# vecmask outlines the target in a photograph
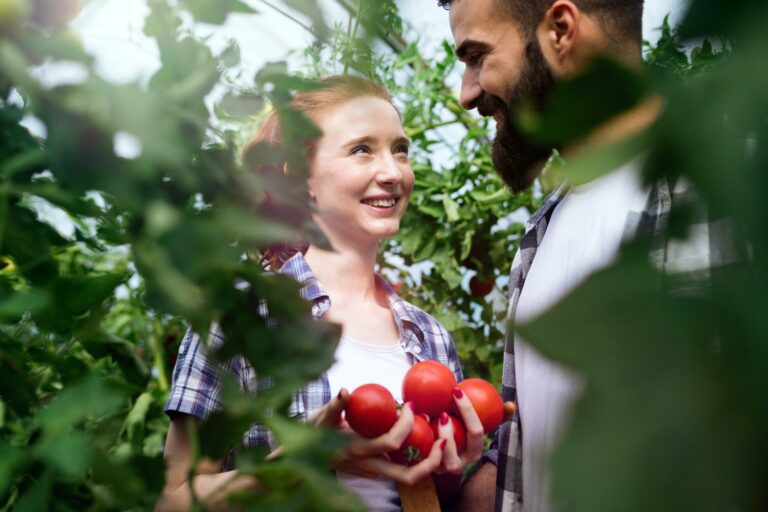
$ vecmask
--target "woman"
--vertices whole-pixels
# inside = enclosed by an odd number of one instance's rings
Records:
[[[302,295],[311,302],[314,317],[341,325],[342,338],[335,354],[336,361],[317,385],[305,387],[291,409],[302,420],[311,416],[315,424],[346,426],[340,416],[352,390],[369,381],[384,385],[401,401],[401,380],[412,363],[432,358],[450,367],[461,381],[461,370],[450,335],[434,318],[401,299],[374,270],[379,241],[396,234],[413,188],[414,177],[408,158],[408,142],[388,92],[378,84],[348,75],[324,79],[322,89],[297,93],[292,107],[307,114],[323,133],[310,147],[308,191],[316,213],[312,216],[335,250],[331,252],[310,245],[303,251],[268,250],[264,255],[268,267],[302,282]],[[467,462],[479,459],[483,443],[483,429],[467,397],[458,392],[455,400],[468,430],[466,450],[458,456],[447,417],[429,457],[409,468],[390,462],[384,454],[400,446],[413,425],[413,411],[405,406],[392,430],[373,440],[354,436],[334,466],[340,481],[364,500],[372,511],[400,510],[396,482],[412,483],[434,472],[448,474],[449,483],[458,483],[456,478]],[[191,498],[187,480],[192,455],[187,432],[189,422],[201,419],[218,407],[218,379],[197,335],[188,334],[182,343],[174,375],[174,385],[165,408],[172,420],[166,444],[167,484],[157,509],[188,510]],[[207,461],[193,481],[197,498],[212,504],[223,502],[229,493],[259,487],[252,477],[222,470],[221,462]],[[281,136],[274,111],[266,120],[254,142],[278,144]],[[246,437],[246,445],[266,444],[268,437],[262,426],[254,425]],[[243,359],[228,367],[240,382],[250,379]],[[214,331],[213,342],[221,337]]]

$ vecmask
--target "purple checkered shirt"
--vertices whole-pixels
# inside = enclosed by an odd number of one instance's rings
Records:
[[[219,398],[223,374],[229,374],[245,391],[257,393],[260,385],[266,385],[257,379],[255,372],[243,357],[236,357],[225,363],[217,363],[208,357],[206,352],[209,347],[221,346],[223,335],[218,326],[213,326],[210,331],[207,344],[201,342],[200,335],[188,330],[182,341],[173,374],[173,380],[170,396],[163,409],[171,418],[177,413],[188,414],[203,419],[222,407]],[[429,314],[400,298],[387,282],[377,274],[376,279],[386,292],[399,334],[399,340],[412,363],[427,360],[435,360],[449,367],[455,374],[458,381],[462,380],[462,373],[456,350],[449,334],[441,324]],[[330,298],[317,280],[302,254],[298,253],[286,262],[278,272],[293,278],[303,285],[300,291],[302,298],[312,303],[312,316],[319,320],[331,307]],[[330,390],[327,373],[317,380],[309,383],[295,394],[289,410],[291,416],[304,420],[330,400]],[[255,423],[244,435],[243,443],[245,447],[272,444],[269,433],[265,427]]]

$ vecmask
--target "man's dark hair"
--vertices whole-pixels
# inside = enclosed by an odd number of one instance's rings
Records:
[[[631,42],[642,45],[642,24],[643,0],[572,0],[583,12],[597,18],[601,23],[606,35],[618,43]],[[516,21],[525,35],[531,36],[541,21],[554,0],[495,0],[500,12]],[[438,5],[449,10],[453,0],[438,0]]]

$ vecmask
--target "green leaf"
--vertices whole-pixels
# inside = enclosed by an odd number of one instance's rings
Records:
[[[92,374],[79,381],[68,386],[57,395],[46,408],[41,411],[40,418],[44,434],[49,437],[57,435],[87,418],[96,418],[106,416],[114,413],[124,405],[124,393],[106,381]]]
[[[88,467],[91,447],[90,448],[89,439],[84,433],[78,432],[67,432],[69,433],[60,434],[50,439],[39,447],[40,457],[54,467],[62,474],[71,479],[75,480],[83,478]]]
[[[33,484],[28,488],[26,492],[15,505],[14,510],[21,512],[38,512],[42,510],[49,510],[48,504],[53,497],[51,492],[53,485],[53,478],[50,471],[45,471],[42,476],[35,480]]]
[[[191,12],[195,19],[201,22],[219,25],[225,22],[229,14],[234,12],[251,14],[258,12],[239,0],[227,0],[212,2],[205,0],[182,0],[182,4]]]
[[[484,204],[493,204],[501,202],[509,198],[510,194],[509,190],[503,187],[491,192],[485,192],[481,190],[473,189],[469,193],[472,198],[479,203]]]
[[[430,202],[424,202],[419,203],[415,206],[419,211],[437,219],[442,218],[445,211],[445,207],[441,205]]]
[[[25,453],[23,449],[0,442],[0,495],[4,495],[17,469],[25,459]]]
[[[33,289],[34,290],[14,293],[7,297],[0,298],[0,321],[12,323],[18,322],[25,313],[29,312],[33,313],[45,308],[50,301],[50,295],[44,291]]]
[[[147,415],[154,399],[151,393],[145,391],[135,400],[134,404],[126,418],[124,426],[129,441],[135,442],[141,439],[143,433]]]
[[[608,60],[599,59],[588,70],[573,78],[558,85],[545,113],[536,113],[529,105],[522,109],[518,120],[521,126],[539,143],[550,145],[560,145],[577,140],[605,121],[639,103],[649,92],[649,83],[638,74]],[[583,101],[590,97],[601,97],[601,102]]]
[[[464,262],[470,253],[472,246],[473,238],[475,234],[474,230],[467,230],[465,233],[461,243],[461,247],[460,260]]]
[[[460,217],[459,212],[459,208],[458,204],[454,201],[447,195],[444,195],[442,200],[444,209],[449,222],[456,222]]]

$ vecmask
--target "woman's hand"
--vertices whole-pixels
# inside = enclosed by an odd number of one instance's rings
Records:
[[[465,427],[466,431],[466,446],[462,454],[458,453],[453,434],[453,422],[449,421],[448,413],[443,412],[438,422],[438,437],[447,441],[440,467],[436,470],[436,474],[460,475],[467,464],[478,461],[482,457],[485,435],[482,424],[468,396],[458,386],[454,390],[454,402]],[[511,419],[515,412],[516,408],[514,401],[504,403],[505,413],[504,421]]]
[[[389,431],[373,439],[364,438],[353,432],[342,415],[350,396],[346,389],[342,389],[340,393],[314,415],[310,420],[315,425],[341,429],[352,436],[350,443],[341,451],[334,465],[334,469],[371,478],[383,476],[407,485],[411,485],[439,469],[447,441],[440,439],[436,440],[428,457],[416,464],[408,467],[392,462],[385,457],[387,453],[397,450],[411,431],[414,419],[413,412],[408,403],[400,411],[399,418]]]

